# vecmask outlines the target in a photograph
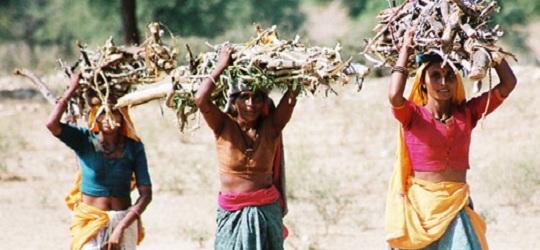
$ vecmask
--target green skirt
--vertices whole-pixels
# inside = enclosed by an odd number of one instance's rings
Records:
[[[217,213],[217,227],[215,239],[214,249],[219,250],[275,250],[282,250],[284,242],[282,214],[278,201],[271,204],[259,206],[249,206],[237,211],[228,211],[218,208]]]

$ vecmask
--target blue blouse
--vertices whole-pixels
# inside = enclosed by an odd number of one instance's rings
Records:
[[[118,158],[105,158],[102,151],[97,151],[93,143],[98,143],[98,139],[97,134],[90,132],[88,129],[74,126],[69,124],[62,124],[62,133],[57,137],[69,147],[74,150],[79,160],[81,169],[82,177],[80,188],[81,192],[88,195],[99,197],[106,197],[110,196],[119,197],[130,197],[131,189],[131,180],[134,172],[137,186],[147,185],[151,185],[151,182],[148,170],[147,161],[144,144],[127,137],[125,141],[125,147],[123,155]]]

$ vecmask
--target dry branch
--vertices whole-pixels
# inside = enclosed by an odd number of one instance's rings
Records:
[[[31,71],[25,68],[16,68],[13,73],[15,75],[20,75],[29,78],[36,87],[48,102],[52,104],[56,104],[57,100],[56,96],[50,91],[44,82]]]
[[[228,42],[216,45],[208,45],[212,51],[194,56],[188,45],[188,61],[186,65],[177,65],[178,49],[163,42],[163,27],[157,23],[148,24],[148,37],[144,43],[137,47],[116,46],[111,37],[104,46],[94,51],[77,42],[81,56],[72,66],[60,60],[63,71],[69,78],[73,72],[81,71],[80,88],[73,96],[70,104],[78,107],[69,109],[86,113],[92,105],[106,104],[118,107],[139,105],[158,98],[167,98],[166,105],[176,112],[180,130],[184,130],[198,109],[194,102],[194,97],[203,79],[209,76],[216,66],[220,49],[227,44],[234,48],[233,63],[216,81],[216,88],[212,95],[212,101],[220,107],[224,107],[227,101],[227,91],[233,79],[241,78],[253,88],[275,89],[298,88],[305,92],[318,93],[319,89],[325,93],[331,92],[332,84],[347,84],[351,76],[355,78],[359,86],[370,69],[350,60],[342,60],[340,53],[342,47],[329,48],[313,46],[309,47],[301,43],[298,36],[293,40],[280,40],[274,27],[264,30],[256,26],[257,36],[244,44],[232,44]]]

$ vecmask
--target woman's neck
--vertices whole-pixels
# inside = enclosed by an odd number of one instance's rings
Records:
[[[113,133],[111,134],[100,132],[98,136],[99,139],[102,144],[109,145],[115,145],[118,143],[120,136],[117,134],[119,133]]]
[[[432,98],[428,98],[428,101],[425,107],[434,117],[438,118],[442,118],[451,114],[451,100],[439,101]]]
[[[254,128],[256,123],[257,122],[253,121],[250,122],[241,118],[242,117],[238,116],[237,115],[236,120],[242,130],[245,132],[249,130]]]

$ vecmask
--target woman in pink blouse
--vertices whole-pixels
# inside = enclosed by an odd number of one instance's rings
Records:
[[[484,114],[489,114],[499,106],[515,87],[517,81],[510,67],[504,59],[493,66],[501,80],[499,84],[476,98],[466,101],[463,84],[458,73],[437,54],[424,54],[416,56],[419,64],[409,98],[403,97],[408,75],[407,63],[413,43],[413,36],[415,29],[411,28],[406,35],[396,64],[392,69],[391,81],[388,96],[393,115],[400,123],[400,139],[393,176],[390,183],[386,213],[386,238],[390,248],[423,249],[487,249],[487,243],[485,239],[485,222],[473,211],[466,178],[469,167],[469,150],[472,130]]]

